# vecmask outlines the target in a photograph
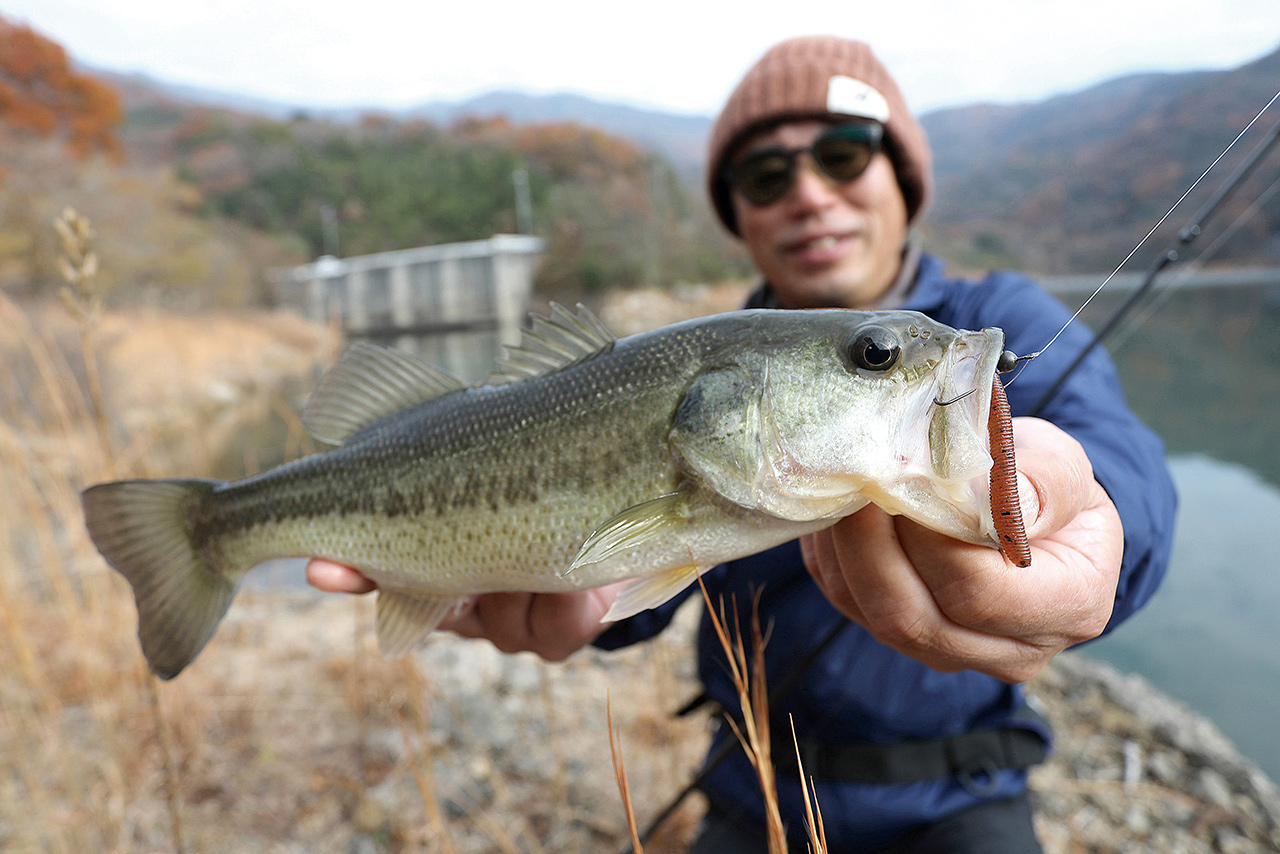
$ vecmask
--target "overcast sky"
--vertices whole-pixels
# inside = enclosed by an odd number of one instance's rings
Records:
[[[787,36],[825,31],[868,40],[894,74],[915,110],[982,100],[1024,100],[1076,89],[1125,72],[1233,67],[1280,47],[1280,0],[897,0],[870,4],[840,0],[710,3],[675,0],[611,3],[594,0],[427,0],[415,4],[397,0],[56,0],[0,0],[0,15],[29,24],[66,47],[75,59],[110,70],[140,71],[159,79],[310,106],[406,106],[437,99],[453,100],[499,88],[541,93],[564,91],[679,112],[714,114],[742,72],[772,43]]]

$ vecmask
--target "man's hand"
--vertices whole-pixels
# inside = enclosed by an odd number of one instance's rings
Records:
[[[311,559],[306,568],[306,577],[309,584],[325,592],[362,594],[376,590],[376,584],[352,568],[322,559]]]
[[[470,638],[487,638],[502,652],[532,651],[548,661],[561,661],[597,637],[610,625],[601,622],[623,582],[613,585],[572,593],[491,593],[473,597],[459,612],[443,621],[439,627]],[[307,581],[325,592],[366,593],[376,589],[376,585],[354,569],[328,561],[315,559],[307,565]]]
[[[996,550],[954,540],[871,505],[828,528],[800,540],[806,565],[821,590],[837,608],[885,644],[940,671],[977,670],[1011,683],[1028,680],[1062,649],[1101,634],[1112,611],[1123,548],[1123,530],[1116,509],[1093,475],[1091,465],[1078,443],[1054,425],[1038,419],[1017,418],[1014,430],[1020,497],[1033,558],[1030,568],[1017,568]]]

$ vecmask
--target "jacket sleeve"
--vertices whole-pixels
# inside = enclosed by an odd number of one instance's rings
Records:
[[[1038,415],[1060,427],[1081,443],[1092,465],[1095,477],[1116,506],[1124,528],[1124,552],[1113,614],[1105,630],[1109,631],[1145,604],[1163,579],[1171,551],[1177,500],[1161,440],[1129,410],[1113,362],[1104,347],[1097,347],[1069,376]],[[984,302],[983,325],[997,325],[1006,330],[1006,346],[1021,355],[1042,349],[1071,316],[1063,305],[1026,279],[1015,274],[996,274],[975,288]],[[1013,379],[1006,377],[1007,392],[1014,416],[1028,412],[1091,341],[1094,333],[1078,321],[1073,321],[1055,342]]]

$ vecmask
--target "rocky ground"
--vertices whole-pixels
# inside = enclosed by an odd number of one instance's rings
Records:
[[[548,665],[528,655],[504,656],[485,643],[437,635],[413,658],[396,664],[380,662],[373,651],[371,603],[299,592],[253,592],[230,612],[229,623],[193,668],[162,691],[185,687],[166,701],[184,844],[191,851],[354,852],[606,852],[623,850],[628,834],[611,763],[607,724],[610,714],[619,731],[638,822],[643,826],[696,769],[705,741],[706,720],[671,721],[669,713],[695,691],[687,647],[698,604],[657,641],[623,653],[582,652],[563,664]],[[1066,654],[1032,683],[1060,738],[1057,753],[1033,774],[1040,833],[1048,854],[1088,852],[1260,852],[1280,850],[1280,799],[1275,786],[1210,724],[1144,683],[1079,655]],[[162,780],[156,778],[152,796],[129,805],[138,851],[170,849]],[[680,851],[695,827],[701,806],[696,797],[645,849],[651,852]]]
[[[1214,724],[1158,691],[1139,676],[1127,675],[1082,654],[1063,654],[1032,683],[1032,693],[1043,701],[1059,742],[1054,757],[1033,773],[1032,782],[1041,816],[1040,833],[1047,852],[1161,852],[1165,854],[1220,852],[1227,854],[1280,851],[1280,796],[1273,781],[1239,753]]]

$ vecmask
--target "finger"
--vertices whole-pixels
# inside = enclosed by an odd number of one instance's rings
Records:
[[[601,622],[616,596],[617,586],[564,594],[544,594],[534,597],[528,613],[528,631],[532,644],[531,648],[548,661],[561,661],[600,635],[609,625]]]
[[[840,609],[867,629],[877,640],[944,673],[974,668],[1008,681],[1022,681],[1042,666],[1044,653],[1013,638],[997,635],[957,623],[946,614],[904,550],[902,538],[921,532],[935,538],[936,534],[901,517],[890,516],[877,508],[867,508],[830,528],[834,551],[840,561],[853,607]],[[998,554],[991,550],[941,538],[948,542],[984,553]],[[825,550],[820,537],[813,544],[816,555]]]
[[[1005,639],[1011,642],[1009,665],[1021,662],[1028,666],[1071,645],[1092,638],[1103,630],[1114,597],[1115,576],[1111,569],[1119,564],[1119,557],[1106,554],[1110,540],[1122,541],[1117,524],[1094,523],[1087,511],[1050,536],[1031,541],[1033,558],[1030,568],[1017,568],[995,550],[944,540],[904,519],[897,522],[908,558],[931,593],[935,604],[952,633],[948,642],[963,650],[966,636],[961,629],[974,633],[971,638]],[[1009,681],[1023,681],[1021,671],[1006,669],[991,673]]]
[[[1029,541],[1040,538],[1057,531],[1077,516],[1089,499],[1094,479],[1091,465],[1081,445],[1075,439],[1055,425],[1037,418],[1018,418],[1013,420],[1016,460],[1019,477],[1019,494]]]
[[[442,622],[441,626],[467,637],[485,637],[503,652],[531,651],[550,661],[561,661],[600,635],[609,626],[601,621],[616,596],[619,584],[572,593],[492,593],[477,597],[467,612]]]
[[[306,567],[306,578],[308,583],[324,592],[361,594],[370,592],[377,587],[376,583],[349,567],[328,560],[312,559]]]
[[[478,630],[472,636],[486,638],[502,652],[511,653],[529,649],[528,619],[527,614],[533,594],[499,592],[487,594],[477,599],[471,613],[476,623],[467,622],[473,626],[478,625]]]
[[[469,596],[460,599],[456,605],[441,621],[437,627],[437,629],[450,631],[465,637],[478,637],[482,627],[474,612],[477,601],[482,597],[478,596]]]
[[[831,527],[803,537],[800,542],[803,560],[811,576],[826,598],[839,610],[851,619],[861,623],[863,618],[849,587],[849,578],[843,568],[835,546],[835,536]]]

